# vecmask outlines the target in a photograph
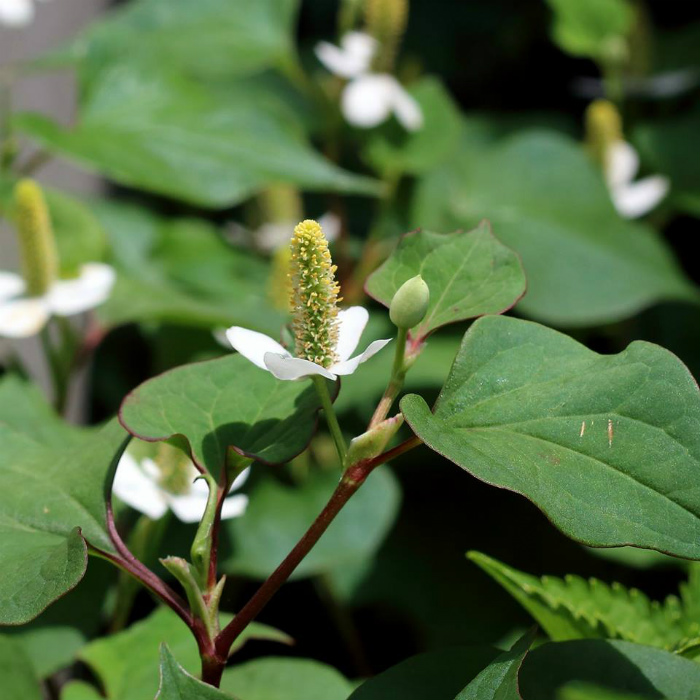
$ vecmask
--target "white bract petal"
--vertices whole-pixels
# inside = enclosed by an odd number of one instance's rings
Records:
[[[225,499],[222,505],[221,514],[221,519],[224,520],[240,516],[244,514],[248,504],[248,497],[244,495],[235,495]]]
[[[657,175],[647,177],[633,183],[611,189],[611,197],[614,205],[620,215],[626,218],[634,219],[642,216],[656,207],[667,194],[670,188],[670,181],[662,176]]]
[[[393,110],[399,122],[409,131],[418,131],[423,125],[423,115],[420,107],[418,103],[405,89],[397,80],[395,87],[393,105]]]
[[[339,238],[341,230],[341,221],[338,216],[331,212],[327,212],[318,218],[318,222],[322,229],[325,237],[330,244]]]
[[[291,357],[284,347],[268,336],[264,334],[240,327],[233,326],[226,331],[226,336],[230,344],[237,352],[262,369],[268,369],[265,362],[265,356],[268,352],[284,356]]]
[[[0,24],[4,24],[13,27],[23,27],[29,25],[33,19],[35,14],[32,0],[0,0]]]
[[[367,310],[359,306],[349,307],[338,312],[338,340],[336,348],[336,353],[340,362],[349,359],[359,343],[362,334],[369,318]]]
[[[108,299],[116,277],[113,267],[100,263],[88,263],[81,267],[78,278],[67,280],[59,280],[52,286],[47,295],[47,301],[52,312],[60,316],[71,316],[99,306]]]
[[[337,376],[323,367],[306,359],[296,358],[292,357],[288,353],[283,355],[272,352],[269,352],[264,354],[264,360],[265,368],[269,371],[278,379],[291,381],[314,375],[319,375],[331,380],[335,380]]]
[[[248,478],[250,473],[250,466],[241,472],[236,478],[233,482],[229,490],[229,494],[230,493],[241,488]]]
[[[288,245],[295,225],[293,221],[281,223],[272,223],[264,224],[257,229],[254,236],[257,245],[260,250],[269,253],[273,252],[283,246]]]
[[[17,274],[9,272],[0,272],[0,302],[7,300],[20,295],[25,291],[25,283],[22,277]]]
[[[392,339],[385,339],[372,342],[362,354],[350,359],[336,363],[330,367],[330,370],[337,375],[348,375],[354,373],[360,364],[365,362],[387,345]]]
[[[608,147],[606,154],[606,162],[605,175],[608,186],[612,188],[624,185],[632,182],[639,169],[639,156],[632,145],[624,141],[616,141]]]
[[[375,39],[367,34],[360,32],[350,32],[342,37],[340,48],[328,42],[320,42],[314,50],[318,58],[330,72],[345,78],[354,78],[368,71],[377,48],[377,43]]]
[[[128,451],[121,456],[115,476],[112,490],[123,502],[154,520],[158,519],[164,515],[168,507],[165,493],[151,476],[147,474],[142,467]]]
[[[186,523],[197,523],[202,519],[208,500],[208,487],[205,493],[192,490],[189,493],[181,495],[168,495],[167,501],[170,508],[179,520]]]
[[[384,74],[369,74],[360,76],[347,84],[343,91],[341,99],[341,108],[346,120],[351,124],[360,128],[373,128],[387,120],[392,112],[395,99],[395,79],[391,76]]]
[[[35,335],[41,331],[48,321],[50,316],[48,307],[44,298],[28,298],[5,301],[0,301],[0,337],[17,338],[23,338]]]

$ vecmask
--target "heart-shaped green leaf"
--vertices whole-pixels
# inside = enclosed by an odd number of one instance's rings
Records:
[[[160,685],[156,700],[230,700],[231,696],[222,692],[211,685],[202,682],[185,671],[178,663],[164,643],[161,647],[160,666]]]
[[[430,303],[424,319],[412,332],[415,337],[422,338],[441,326],[484,315],[501,313],[512,307],[525,292],[525,276],[518,256],[495,238],[488,222],[484,221],[471,232],[460,231],[445,235],[420,230],[405,235],[387,261],[368,278],[366,285],[367,292],[386,306],[390,305],[394,295],[404,282],[420,273],[430,289]]]
[[[174,436],[183,436],[188,440],[194,462],[216,474],[225,466],[229,450],[266,463],[284,463],[304,450],[315,430],[320,403],[313,385],[308,382],[280,381],[239,355],[232,354],[219,359],[187,365],[170,371],[146,382],[128,395],[121,406],[120,419],[125,428],[136,437],[149,441],[164,440]]]
[[[697,385],[685,366],[673,354],[647,342],[635,342],[619,355],[601,356],[562,334],[533,323],[505,317],[486,317],[476,322],[467,333],[433,413],[420,396],[408,395],[401,402],[401,408],[412,429],[428,446],[487,483],[521,493],[541,508],[558,528],[571,537],[593,546],[635,545],[689,558],[700,558],[700,492],[698,482],[700,451],[700,399]]]
[[[112,552],[113,547],[106,530],[105,495],[109,489],[118,454],[125,437],[123,430],[115,420],[99,431],[87,431],[77,441],[69,430],[67,444],[59,447],[42,444],[0,422],[0,442],[3,447],[3,466],[0,470],[0,568],[3,572],[0,582],[0,622],[7,624],[21,624],[34,618],[51,603],[76,586],[83,576],[87,565],[87,542],[105,551]]]

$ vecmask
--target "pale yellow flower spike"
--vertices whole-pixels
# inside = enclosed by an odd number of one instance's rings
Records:
[[[591,103],[586,111],[585,118],[586,144],[592,156],[603,168],[607,166],[606,160],[610,145],[623,140],[622,120],[618,110],[612,102],[602,99],[598,99]]]
[[[43,193],[39,185],[34,181],[26,179],[19,181],[14,190],[15,222],[19,236],[22,270],[28,296],[42,296],[47,292],[58,276],[58,255],[49,213]]]
[[[336,350],[338,339],[338,307],[340,287],[335,279],[336,266],[332,263],[327,241],[319,224],[312,220],[305,220],[295,227],[291,243],[290,277],[291,287],[291,305],[293,316],[293,329],[296,342],[296,356],[327,368],[337,361]]]
[[[408,0],[367,0],[365,7],[365,22],[367,32],[379,42],[380,48],[377,55],[375,69],[391,72],[399,46],[405,32],[408,20],[409,4]]]

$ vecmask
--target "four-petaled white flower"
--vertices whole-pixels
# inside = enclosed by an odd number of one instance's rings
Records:
[[[103,303],[108,297],[115,280],[115,273],[112,267],[102,263],[92,263],[82,265],[78,276],[73,279],[55,281],[43,296],[24,296],[26,286],[22,277],[16,273],[0,272],[0,337],[19,338],[28,337],[39,333],[52,316],[72,316],[93,308]]]
[[[23,27],[30,24],[34,18],[35,14],[34,0],[0,0],[0,24],[13,27]],[[49,0],[38,0],[44,2]]]
[[[174,493],[166,489],[161,482],[162,472],[156,463],[150,458],[137,459],[126,450],[119,461],[113,485],[113,492],[123,502],[154,520],[161,518],[169,508],[184,523],[195,523],[201,521],[209,497],[209,488],[204,478],[197,479],[200,474],[190,460],[187,466],[187,490],[182,493]],[[248,496],[241,494],[225,498],[222,508],[221,519],[227,519],[240,516],[245,512],[248,502]],[[239,489],[248,477],[249,467],[234,480],[230,492]]]
[[[393,114],[408,131],[418,130],[423,125],[423,117],[420,107],[414,98],[404,89],[395,77],[387,73],[371,73],[371,64],[378,48],[378,42],[366,33],[356,31],[345,34],[342,38],[339,47],[327,42],[320,42],[315,49],[318,58],[328,70],[339,76],[349,80],[343,91],[341,99],[341,109],[346,119],[350,124],[362,128],[371,128],[381,124]]]
[[[305,359],[293,357],[283,346],[265,334],[239,327],[232,327],[227,330],[226,337],[234,349],[257,366],[270,372],[277,378],[283,380],[295,380],[314,375],[319,375],[334,381],[339,375],[348,375],[354,373],[358,366],[370,358],[389,343],[391,339],[377,340],[373,342],[359,355],[350,357],[355,350],[368,320],[368,312],[362,307],[356,306],[340,310],[338,314],[338,340],[335,349],[337,360],[327,368]]]
[[[667,195],[670,185],[668,178],[660,175],[651,175],[634,182],[634,179],[639,169],[639,157],[633,146],[624,140],[619,140],[612,143],[608,148],[606,154],[605,178],[614,205],[619,214],[623,217],[632,219],[640,217],[652,210]]]

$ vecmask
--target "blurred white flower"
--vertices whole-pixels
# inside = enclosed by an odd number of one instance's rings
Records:
[[[354,373],[361,363],[369,359],[390,342],[390,339],[373,341],[359,356],[350,357],[356,349],[369,317],[368,312],[362,307],[356,306],[338,311],[338,338],[335,350],[337,360],[327,368],[306,359],[293,357],[281,344],[264,334],[240,327],[232,327],[227,330],[226,335],[231,346],[242,355],[257,366],[270,372],[277,378],[283,380],[295,380],[314,375],[319,375],[331,380],[336,380],[338,375],[348,375]]]
[[[315,49],[318,58],[330,72],[349,80],[343,91],[341,99],[341,108],[346,120],[352,125],[362,128],[372,128],[384,122],[393,114],[407,130],[414,131],[420,129],[423,123],[423,117],[420,107],[414,98],[406,91],[395,77],[387,73],[371,73],[371,63],[379,45],[373,37],[361,32],[351,32],[343,36],[339,47],[327,42],[320,42]]]
[[[115,280],[115,273],[112,267],[101,263],[89,263],[82,266],[78,276],[73,279],[55,281],[43,296],[25,296],[25,282],[20,275],[8,272],[0,272],[0,337],[19,338],[32,336],[39,333],[53,315],[62,316],[72,316],[98,306],[107,300]]]
[[[0,24],[12,27],[24,27],[28,25],[33,21],[35,14],[34,0],[0,0]],[[45,2],[49,0],[38,0],[41,2]]]
[[[605,178],[613,203],[619,214],[623,217],[632,219],[640,217],[655,208],[668,193],[670,186],[669,178],[659,175],[653,175],[634,181],[639,169],[639,157],[633,146],[624,140],[619,140],[612,143],[607,149],[606,156]]]
[[[176,491],[168,490],[167,485],[163,483],[163,473],[155,461],[149,458],[137,460],[128,450],[123,453],[118,465],[113,485],[113,493],[125,503],[153,520],[160,519],[169,508],[180,521],[187,523],[200,522],[208,500],[209,488],[205,479],[197,479],[200,474],[190,460],[186,465],[186,471],[183,488]],[[225,498],[222,508],[221,519],[227,519],[240,516],[245,512],[248,502],[248,496],[240,494]],[[249,472],[248,467],[234,480],[230,492],[239,489],[247,479]]]

